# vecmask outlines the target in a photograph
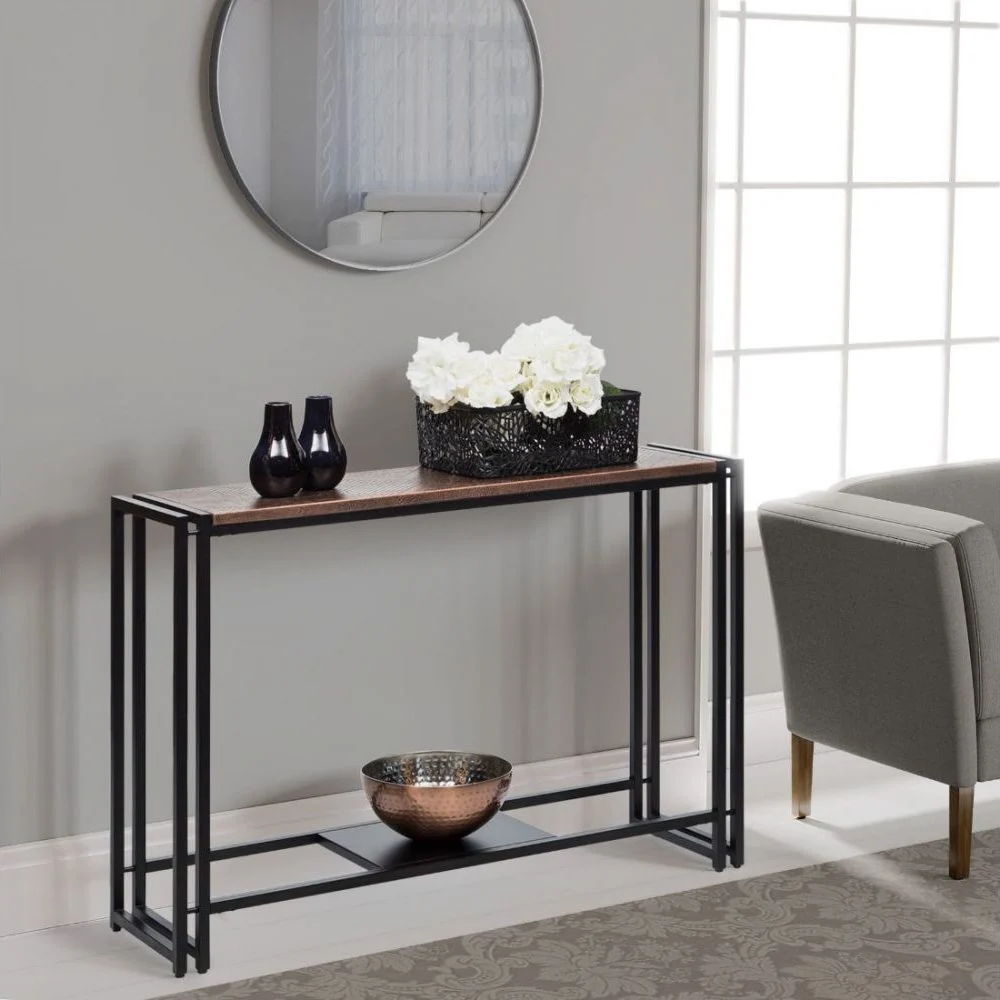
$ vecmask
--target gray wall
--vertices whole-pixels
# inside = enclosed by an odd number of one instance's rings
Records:
[[[546,117],[533,168],[504,217],[468,250],[429,268],[375,277],[315,264],[275,240],[244,208],[221,171],[205,121],[203,82],[212,0],[4,0],[0,7],[0,337],[0,844],[107,828],[107,495],[242,479],[265,401],[331,391],[354,469],[413,463],[413,413],[402,371],[418,336],[462,331],[479,347],[499,343],[518,321],[558,313],[574,321],[608,350],[610,378],[645,391],[643,436],[691,444],[696,426],[699,0],[629,0],[554,0],[532,2],[547,73]],[[523,761],[621,746],[626,732],[625,500],[617,498],[461,513],[217,541],[215,582],[216,810],[355,786],[357,764],[381,752],[434,744],[490,748]],[[665,509],[666,737],[692,733],[694,695],[694,536],[692,499],[678,494]],[[165,749],[168,730],[165,538],[153,533],[150,745]],[[163,752],[153,760],[154,818],[165,815]]]

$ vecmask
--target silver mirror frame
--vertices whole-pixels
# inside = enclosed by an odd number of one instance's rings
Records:
[[[529,39],[534,59],[537,94],[536,108],[531,136],[523,163],[507,195],[491,219],[462,243],[440,254],[418,261],[393,265],[372,265],[331,258],[310,247],[284,229],[261,205],[247,185],[235,161],[224,127],[220,99],[220,60],[226,32],[233,9],[242,0],[222,0],[222,6],[217,18],[211,48],[209,74],[209,92],[212,118],[217,139],[227,166],[239,189],[255,211],[273,231],[314,259],[335,267],[368,272],[387,272],[413,269],[444,259],[467,247],[495,222],[517,192],[532,161],[540,132],[544,99],[544,79],[540,46],[536,30],[525,0],[512,0],[520,9]]]

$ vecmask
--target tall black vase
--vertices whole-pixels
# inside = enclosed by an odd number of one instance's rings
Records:
[[[285,402],[270,402],[265,405],[264,425],[259,442],[250,459],[249,468],[250,481],[256,491],[263,497],[270,498],[290,497],[300,491],[306,483],[307,475],[305,456],[294,432],[291,403]]]
[[[345,475],[347,464],[346,450],[337,432],[334,422],[331,396],[307,396],[304,418],[299,440],[306,457],[307,475],[305,490],[323,491],[335,489]]]

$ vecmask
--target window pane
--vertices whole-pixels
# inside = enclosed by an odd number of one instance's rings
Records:
[[[740,0],[718,0],[718,10],[723,11],[738,11],[740,8]]]
[[[1000,181],[1000,31],[993,29],[962,29],[960,47],[957,152],[957,179]]]
[[[843,330],[845,195],[843,191],[819,190],[751,190],[744,193],[742,279],[741,347],[801,346],[842,342]]]
[[[750,181],[809,181],[846,179],[847,119],[849,88],[849,29],[846,24],[769,21],[747,21],[746,44],[744,179]]]
[[[729,357],[712,359],[712,383],[711,387],[712,415],[710,434],[710,450],[719,454],[731,454],[733,449],[733,360]]]
[[[824,489],[839,477],[841,352],[833,351],[780,355],[760,355],[744,357],[741,362],[740,413],[740,452],[746,460],[747,506],[755,507],[764,500],[793,495],[809,489]]]
[[[902,190],[859,190],[854,193],[851,288],[851,341],[866,342],[941,338],[945,335],[948,234],[947,227],[947,194],[945,190],[906,189]]]
[[[921,20],[940,20],[951,21],[954,17],[954,0],[858,0],[857,13],[859,17],[902,18]]]
[[[1000,0],[962,0],[961,11],[962,19],[968,21],[1000,23]]]
[[[810,15],[831,15],[848,16],[851,12],[851,0],[747,0],[746,8],[748,12],[801,14]]]
[[[952,30],[948,28],[874,25],[857,26],[855,125],[855,179],[865,181],[936,181],[948,179],[950,163],[950,110],[952,79]]]
[[[1000,456],[1000,344],[977,344],[973,345],[956,345],[952,348],[949,435],[948,457],[950,461],[967,461]]]
[[[731,182],[737,180],[739,76],[740,67],[739,52],[739,22],[735,19],[723,19],[717,21],[718,29],[716,38],[715,155],[716,180],[720,182]]]
[[[715,193],[712,275],[713,290],[712,341],[714,349],[728,349],[734,347],[736,259],[736,193],[731,190],[720,190]]]
[[[849,359],[848,391],[847,475],[851,476],[872,472],[932,464],[940,460],[943,429],[943,347],[908,347],[851,351]]]
[[[955,216],[955,250],[953,284],[952,337],[1000,336],[1000,189],[960,189],[956,191]]]

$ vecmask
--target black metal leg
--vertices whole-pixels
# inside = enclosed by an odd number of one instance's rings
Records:
[[[660,490],[650,490],[647,494],[647,551],[646,579],[647,621],[647,690],[646,694],[647,718],[647,817],[656,819],[660,814],[660,665],[661,653],[660,628]]]
[[[643,643],[643,560],[642,491],[630,492],[629,540],[630,656],[629,725],[630,821],[643,818],[643,772],[642,763],[643,741],[642,719],[643,701],[642,649]]]
[[[187,523],[183,522],[174,529],[173,602],[173,877],[172,956],[174,973],[179,979],[187,973],[187,877],[188,869],[187,832],[188,758],[188,540]]]
[[[730,764],[731,798],[730,855],[733,865],[739,868],[744,862],[744,820],[745,799],[744,776],[744,522],[743,467],[742,460],[733,460],[730,464],[730,521],[731,543],[730,561],[731,581],[731,691],[730,695],[731,715],[731,753]]]
[[[112,507],[111,517],[110,630],[111,668],[110,673],[111,756],[110,889],[111,928],[116,931],[120,930],[115,918],[124,912],[124,879],[125,875],[124,840],[125,814],[125,554],[124,513]]]
[[[146,900],[146,623],[146,521],[139,517],[132,517],[132,808],[132,862],[134,870],[132,878],[133,908],[137,910],[145,906]]]
[[[714,817],[712,829],[712,860],[715,871],[725,870],[727,850],[727,767],[726,744],[727,709],[726,703],[727,685],[727,656],[726,550],[727,542],[726,507],[727,479],[724,469],[712,485],[712,756],[711,807]]]
[[[196,967],[199,973],[208,972],[210,965],[210,910],[211,894],[210,871],[210,793],[211,771],[210,746],[211,720],[211,537],[207,531],[200,531],[196,537],[196,612],[195,635],[196,652],[195,757],[196,791],[195,796],[196,829],[195,833]]]

